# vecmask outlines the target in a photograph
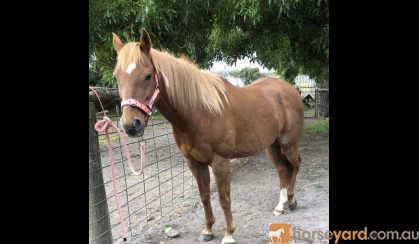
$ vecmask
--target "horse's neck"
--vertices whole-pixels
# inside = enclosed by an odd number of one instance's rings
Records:
[[[156,106],[160,113],[174,126],[178,129],[183,132],[185,132],[189,125],[190,121],[187,120],[186,116],[185,116],[172,105],[169,100],[167,94],[165,90],[162,90],[160,94],[160,98],[156,104]]]
[[[174,126],[180,131],[184,133],[188,133],[188,130],[195,130],[199,125],[199,120],[204,119],[202,118],[207,118],[207,114],[204,112],[199,110],[194,112],[192,115],[187,115],[177,109],[170,101],[167,94],[166,88],[163,82],[160,86],[161,88],[160,97],[156,105],[157,108],[164,117]],[[224,81],[226,86],[227,92],[229,92],[232,90],[237,90],[237,88],[229,83],[228,81]]]

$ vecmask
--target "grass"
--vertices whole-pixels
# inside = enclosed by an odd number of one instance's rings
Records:
[[[163,117],[158,111],[156,114],[155,112],[152,116],[152,119],[155,120],[163,119]]]
[[[304,116],[307,117],[314,117],[315,115],[315,109],[313,108],[309,108],[305,107],[304,110]]]
[[[303,131],[303,134],[308,135],[324,134],[328,134],[329,132],[329,120],[317,120],[311,123],[305,124]]]
[[[110,141],[113,142],[118,140],[118,136],[117,133],[111,133],[113,134],[109,134]],[[106,136],[104,135],[100,135],[99,138],[99,144],[105,144],[107,143],[106,138]]]

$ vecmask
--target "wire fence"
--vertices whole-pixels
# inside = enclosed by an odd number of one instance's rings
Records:
[[[298,91],[300,92],[302,101],[303,101],[304,107],[304,117],[308,118],[312,117],[316,117],[317,112],[316,99],[316,87],[311,86],[307,86],[305,87],[298,87]]]
[[[141,237],[147,229],[156,224],[176,207],[183,203],[188,196],[196,193],[196,183],[185,161],[174,140],[170,123],[162,118],[149,120],[149,124],[141,138],[126,138],[135,169],[139,171],[140,165],[140,141],[145,143],[145,156],[144,175],[136,176],[132,174],[128,167],[118,135],[112,131],[110,137],[115,158],[117,191],[119,195],[120,204],[126,225],[128,240],[133,240]],[[89,142],[90,146],[89,155],[89,243],[111,243],[121,239],[119,217],[117,211],[112,187],[111,168],[108,156],[108,149],[104,135],[91,131],[96,119],[95,112],[90,111],[91,115],[89,119]],[[120,127],[118,113],[112,116],[107,115]],[[95,110],[92,102],[89,106]]]
[[[321,109],[324,105],[321,101],[321,100],[324,96],[319,93],[326,93],[328,94],[328,89],[321,89],[317,88],[314,86],[302,86],[297,88],[300,93],[304,106],[304,117],[307,118],[318,118],[319,116],[323,116],[321,113]],[[327,97],[328,100],[328,95]]]
[[[141,138],[126,138],[129,149],[136,170],[140,169],[140,142],[145,142],[145,158],[144,175],[138,176],[133,175],[127,166],[127,162],[122,150],[122,145],[116,132],[110,131],[111,143],[115,158],[117,191],[119,195],[120,203],[127,229],[128,240],[135,240],[146,238],[144,233],[156,224],[191,197],[197,195],[197,189],[195,181],[184,159],[175,142],[170,123],[160,116],[150,119],[149,124]],[[117,212],[112,185],[112,175],[105,135],[97,133],[94,129],[94,123],[104,115],[100,114],[97,118],[97,105],[93,102],[94,98],[89,93],[89,122],[89,243],[95,244],[112,243],[121,239],[119,216]],[[318,117],[318,90],[314,87],[300,87],[305,109],[305,117]],[[116,89],[106,89],[100,94],[106,107],[114,107],[109,116],[120,129],[119,95]]]

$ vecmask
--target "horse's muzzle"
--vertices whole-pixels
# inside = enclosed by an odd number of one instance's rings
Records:
[[[131,137],[138,137],[143,135],[145,127],[143,123],[138,118],[134,118],[132,123],[127,124],[123,124],[123,127],[126,134]]]

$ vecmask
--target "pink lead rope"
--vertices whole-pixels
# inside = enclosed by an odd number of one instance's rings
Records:
[[[122,143],[124,150],[125,156],[127,159],[129,167],[132,173],[137,176],[144,174],[144,161],[145,147],[144,142],[140,143],[141,158],[140,163],[141,167],[141,171],[139,172],[136,171],[133,166],[129,150],[124,136],[120,131],[117,126],[115,126],[110,118],[106,116],[106,112],[104,109],[100,99],[96,91],[91,87],[89,87],[96,95],[102,109],[102,112],[104,115],[102,120],[97,121],[94,127],[97,132],[100,133],[105,132],[108,147],[109,157],[111,165],[112,179],[113,190],[115,198],[114,197],[117,208],[117,211],[120,219],[121,227],[121,235],[126,242],[126,225],[122,214],[120,205],[119,201],[119,197],[116,185],[116,176],[115,161],[112,146],[110,140],[108,131],[110,127],[114,128],[118,135]]]

